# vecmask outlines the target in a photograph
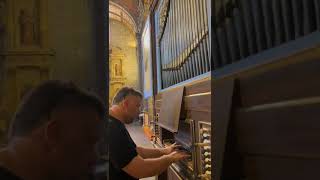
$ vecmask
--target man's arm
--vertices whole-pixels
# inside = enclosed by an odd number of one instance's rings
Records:
[[[179,152],[173,152],[167,155],[164,155],[158,158],[154,158],[144,159],[139,155],[138,155],[127,165],[123,168],[123,172],[124,171],[131,176],[137,178],[142,178],[154,176],[159,174],[166,170],[171,163],[178,161],[185,158],[189,157],[190,156],[185,153]]]
[[[140,156],[144,159],[151,158],[158,158],[164,155],[165,155],[161,149],[156,148],[152,148],[138,147],[137,145],[136,150],[139,155]]]
[[[141,157],[145,159],[148,158],[158,158],[164,155],[170,154],[171,153],[179,146],[175,144],[173,144],[165,148],[152,148],[138,147],[137,145],[136,149],[138,153]]]

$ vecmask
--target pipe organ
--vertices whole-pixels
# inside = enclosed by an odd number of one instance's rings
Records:
[[[287,0],[283,1],[275,0],[215,0],[211,2],[213,6],[213,18],[209,22],[208,15],[211,11],[208,0],[160,0],[154,13],[157,59],[160,64],[159,71],[161,78],[161,87],[165,88],[213,70],[218,69],[246,58],[288,42],[298,39],[304,36],[320,30],[320,3],[316,0]],[[212,24],[212,28],[210,34],[208,24]],[[212,36],[212,43],[209,34]]]
[[[212,31],[212,52],[214,69],[218,69],[238,61],[243,60],[248,57],[278,46],[285,43],[295,40],[312,33],[320,30],[320,5],[319,0],[214,0],[213,2],[214,11],[212,21],[213,28]]]
[[[209,29],[209,20],[208,15],[211,11],[210,0],[158,0],[155,6],[152,18],[154,23],[154,41],[155,55],[157,62],[157,80],[160,86],[159,89],[168,89],[164,91],[171,91],[173,85],[178,84],[185,84],[178,87],[184,86],[186,91],[183,96],[182,101],[181,113],[178,119],[166,118],[165,119],[179,125],[177,131],[172,130],[171,122],[161,123],[161,116],[168,116],[168,111],[159,112],[163,105],[166,109],[168,104],[176,103],[173,99],[167,100],[162,96],[167,92],[155,95],[155,117],[152,124],[154,124],[153,131],[154,137],[153,141],[156,147],[163,147],[175,143],[181,145],[181,150],[190,154],[191,158],[172,164],[163,178],[159,175],[159,179],[165,179],[171,180],[180,179],[211,179],[211,145],[210,98],[211,100],[210,87],[211,81],[207,74],[212,70],[211,55],[211,41]],[[186,85],[186,81],[199,76],[204,77],[198,82],[193,81]],[[195,108],[193,103],[197,101],[203,101]],[[194,92],[188,94],[189,88],[195,88]],[[178,102],[177,106],[181,105]]]
[[[264,86],[255,75],[257,69],[264,71],[263,67],[272,64],[278,59],[298,54],[304,50],[302,46],[307,46],[311,49],[317,47],[313,44],[319,39],[320,21],[320,5],[319,0],[189,0],[155,0],[151,13],[153,37],[154,66],[157,71],[154,78],[159,83],[154,95],[154,111],[156,115],[153,120],[154,128],[154,146],[162,147],[176,142],[181,145],[181,149],[189,153],[191,158],[171,165],[164,177],[159,175],[159,179],[173,180],[178,179],[210,179],[214,177],[228,177],[232,178],[235,174],[240,177],[248,172],[238,175],[236,171],[230,174],[222,172],[222,164],[227,162],[228,166],[223,167],[229,171],[236,169],[227,159],[222,163],[225,140],[219,140],[220,144],[213,140],[218,137],[212,135],[223,128],[218,128],[213,132],[212,122],[219,118],[220,122],[229,118],[231,111],[232,93],[223,88],[229,89],[229,85],[218,85],[222,86],[220,94],[227,94],[228,97],[214,95],[213,102],[221,102],[217,105],[224,104],[227,108],[217,108],[222,112],[228,114],[222,117],[213,115],[216,119],[211,119],[211,78],[207,76],[211,71],[214,76],[214,82],[216,86],[212,93],[217,94],[217,84],[219,78],[225,81],[224,77],[235,76],[240,72],[245,75],[231,87],[238,85],[233,89],[243,88],[242,91],[237,92],[237,96],[248,96],[248,101],[253,101],[252,106],[256,100],[261,100],[262,105],[268,96],[255,91],[253,83],[261,85],[260,92],[277,94],[277,90],[264,91]],[[179,126],[176,132],[167,127],[159,124],[159,117],[164,115],[160,112],[161,106],[168,106],[169,102],[164,103],[163,94],[170,90],[182,86],[186,89],[183,94],[181,113],[177,122]],[[252,81],[247,80],[244,72],[250,68],[253,69]],[[273,76],[281,79],[269,79],[286,82],[286,76],[282,79],[277,74]],[[313,57],[312,53],[307,54],[309,59]],[[242,87],[250,86],[248,90]],[[225,131],[221,137],[226,137]],[[281,87],[280,94],[285,87]],[[284,93],[281,97],[287,97]],[[215,146],[215,152],[211,151]],[[223,98],[228,98],[228,102]],[[285,63],[290,64],[289,60]]]
[[[208,19],[208,11],[207,0],[164,0],[159,2],[158,8],[155,13],[156,35],[156,40],[158,59],[160,63],[161,82],[162,88],[166,88],[170,86],[205,73],[211,71],[210,50],[210,44],[211,44],[209,36]]]

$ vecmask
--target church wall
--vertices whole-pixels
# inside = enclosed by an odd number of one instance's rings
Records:
[[[97,70],[96,49],[96,38],[94,1],[84,0],[71,0],[67,1],[61,0],[0,0],[0,9],[6,9],[7,11],[0,11],[0,15],[5,15],[0,17],[0,29],[2,34],[0,41],[0,145],[3,139],[11,118],[23,96],[27,92],[36,85],[46,80],[51,79],[71,80],[83,88],[100,92],[103,84],[98,76],[105,73]]]
[[[123,75],[125,79],[126,77],[125,85],[133,87],[137,89],[141,90],[140,82],[139,77],[139,63],[137,57],[137,48],[136,37],[125,25],[120,23],[120,22],[110,19],[109,36],[109,42],[110,48],[114,47],[115,48],[120,48],[122,53],[124,54],[123,67]]]
[[[54,79],[63,79],[75,81],[79,85],[86,88],[94,88],[96,75],[95,55],[95,50],[94,46],[95,42],[94,32],[93,1],[81,0],[71,0],[67,1],[61,0],[49,0],[48,4],[49,8],[48,26],[49,28],[49,45],[55,52],[55,59],[52,63],[52,71],[51,77]]]

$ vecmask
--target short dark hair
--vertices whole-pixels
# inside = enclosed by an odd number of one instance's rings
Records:
[[[122,101],[128,96],[130,95],[135,96],[142,98],[143,98],[142,93],[138,91],[133,88],[129,87],[122,87],[116,94],[113,99],[112,105],[113,104],[118,104]]]
[[[9,130],[8,138],[19,136],[24,136],[31,132],[36,128],[40,126],[50,119],[49,117],[53,110],[66,106],[70,107],[75,106],[81,106],[93,108],[98,113],[100,118],[104,118],[106,111],[105,107],[103,103],[97,96],[82,89],[77,86],[71,82],[66,82],[58,80],[50,80],[43,83],[36,87],[27,94],[22,100],[11,122]]]

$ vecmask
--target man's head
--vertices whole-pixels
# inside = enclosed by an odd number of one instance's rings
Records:
[[[11,124],[9,131],[9,142],[21,139],[32,144],[42,156],[42,163],[46,163],[51,172],[55,174],[59,174],[63,176],[76,176],[89,173],[95,162],[96,158],[96,145],[98,140],[100,140],[104,126],[103,121],[105,114],[105,108],[102,102],[95,96],[84,91],[76,86],[72,83],[57,81],[48,81],[33,89],[30,93],[26,95],[18,109]]]
[[[113,102],[112,104],[120,107],[121,109],[122,115],[125,119],[124,118],[124,123],[128,124],[133,122],[134,119],[138,118],[140,111],[142,103],[142,98],[143,98],[142,94],[138,91],[132,88],[128,87],[123,87],[118,91],[113,100]]]

